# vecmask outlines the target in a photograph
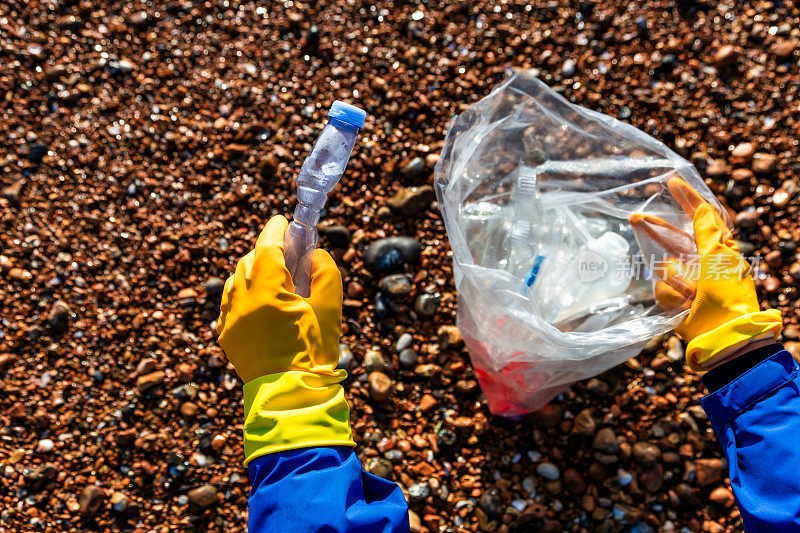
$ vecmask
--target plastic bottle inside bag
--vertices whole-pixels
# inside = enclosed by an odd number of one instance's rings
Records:
[[[567,324],[575,318],[597,315],[595,319],[583,321],[582,327],[604,327],[621,316],[618,311],[631,303],[631,297],[625,294],[631,282],[631,244],[626,237],[614,231],[607,218],[589,218],[575,212],[570,205],[556,200],[549,206],[549,199],[563,200],[563,195],[543,193],[539,190],[536,170],[530,167],[520,166],[514,189],[514,219],[508,234],[508,260],[505,269],[524,282],[546,320],[560,329],[573,329]]]

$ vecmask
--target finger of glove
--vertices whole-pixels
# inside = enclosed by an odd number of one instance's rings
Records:
[[[654,290],[656,300],[660,307],[668,311],[689,309],[692,303],[692,299],[687,297],[685,294],[666,281],[657,281]]]
[[[220,307],[220,313],[216,330],[217,334],[221,335],[224,330],[228,315],[238,299],[243,298],[247,291],[248,277],[251,273],[255,255],[253,250],[239,260],[233,274],[226,280],[222,296]]]
[[[338,357],[338,350],[333,349],[338,346],[341,327],[343,292],[341,274],[335,262],[328,252],[317,248],[312,255],[312,267],[310,287],[310,296],[305,299],[314,311],[319,325],[323,343],[334,353],[325,354],[334,360],[324,362],[323,364],[335,364]]]
[[[723,230],[724,245],[729,248],[737,252],[739,251],[738,246],[730,230],[724,222],[718,211],[695,190],[682,179],[675,177],[668,180],[668,188],[673,196],[687,213],[693,216],[700,207],[707,205],[711,207],[716,216],[716,222]]]
[[[343,293],[341,274],[334,260],[326,250],[316,249],[312,257],[312,267],[310,287],[310,295],[306,300],[318,316],[321,312],[324,316],[338,316],[340,322]]]
[[[260,292],[260,297],[288,299],[293,299],[294,289],[291,277],[285,265],[284,248],[284,234],[288,226],[288,221],[281,215],[276,215],[269,220],[257,239],[252,270],[248,272],[248,279],[252,290]]]
[[[703,205],[708,203],[697,191],[681,178],[677,177],[672,177],[667,182],[667,186],[669,191],[685,212],[693,217],[698,208]]]
[[[230,295],[232,288],[234,279],[233,274],[227,278],[223,289],[220,307],[220,312],[217,320],[217,324],[214,332],[219,336],[223,330],[226,318],[231,306],[231,295]]]
[[[289,224],[286,218],[281,215],[274,215],[267,223],[262,230],[256,242],[256,249],[269,246],[277,246],[283,254],[284,249],[284,234]]]
[[[720,253],[720,247],[729,249],[738,255],[738,247],[732,237],[731,232],[714,208],[709,204],[705,204],[697,209],[694,216],[693,223],[698,249],[698,253],[701,257],[706,256],[714,252]]]
[[[667,251],[670,255],[681,256],[689,256],[694,254],[696,249],[694,240],[690,235],[675,227],[659,217],[642,213],[635,213],[629,216],[629,221],[634,231],[646,236],[658,244]]]
[[[690,300],[695,296],[697,287],[691,278],[697,274],[690,271],[692,269],[676,258],[667,259],[665,266],[659,277],[670,286],[678,293],[684,296],[685,299]]]

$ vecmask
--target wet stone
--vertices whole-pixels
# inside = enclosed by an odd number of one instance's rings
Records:
[[[571,77],[575,74],[576,66],[575,60],[568,59],[563,62],[562,68],[562,74],[567,78]]]
[[[410,216],[418,213],[428,208],[435,198],[433,188],[429,185],[424,185],[419,187],[411,187],[402,189],[389,199],[388,204],[396,213],[405,216]]]
[[[145,392],[159,385],[164,381],[165,375],[165,371],[156,371],[151,373],[138,377],[136,383],[141,392]]]
[[[2,188],[2,196],[14,204],[17,204],[20,198],[22,191],[26,184],[25,180],[18,180]]]
[[[377,402],[383,402],[387,400],[391,394],[392,384],[391,380],[385,373],[378,371],[374,371],[369,374],[368,379],[370,396]]]
[[[363,364],[364,368],[369,372],[378,371],[383,371],[388,367],[382,355],[379,351],[373,349],[369,349],[365,354]]]
[[[490,517],[498,517],[502,514],[503,506],[503,499],[498,490],[492,488],[485,491],[481,496],[479,503],[480,508]]]
[[[385,276],[380,280],[379,285],[380,290],[393,297],[397,297],[404,296],[410,293],[412,289],[412,285],[411,278],[404,274],[393,274],[395,275]]]
[[[441,347],[446,348],[454,347],[460,345],[463,341],[460,331],[456,326],[450,325],[443,325],[438,328],[437,333]]]
[[[747,161],[751,160],[754,156],[758,148],[757,144],[750,142],[745,142],[739,144],[735,146],[731,154],[734,158],[741,159]]]
[[[392,300],[382,293],[376,293],[374,300],[375,311],[375,316],[380,319],[385,318],[392,314],[395,308]]]
[[[414,310],[420,315],[424,317],[429,317],[435,315],[438,309],[438,306],[442,296],[438,293],[431,294],[425,293],[418,296],[414,305]]]
[[[337,369],[351,370],[355,367],[357,363],[350,348],[345,344],[339,344],[339,360],[337,365]]]
[[[608,395],[610,388],[606,382],[601,380],[597,378],[591,378],[586,384],[587,391],[596,398],[604,398]]]
[[[400,364],[404,367],[410,368],[417,364],[418,360],[418,356],[416,351],[412,348],[406,348],[400,352],[399,357]]]
[[[25,486],[36,489],[46,484],[57,477],[58,471],[55,465],[52,463],[47,462],[35,468],[25,468],[22,473]]]
[[[128,508],[129,502],[128,497],[124,493],[118,492],[114,492],[110,498],[109,501],[112,509],[117,512],[124,512]]]
[[[592,415],[592,410],[587,408],[580,411],[575,417],[573,421],[573,432],[584,435],[593,435],[596,427],[596,423]]]
[[[770,53],[780,60],[785,60],[790,58],[797,47],[797,41],[790,39],[782,39],[770,45]]]
[[[682,341],[676,336],[671,336],[668,341],[667,357],[673,362],[683,361],[685,355]]]
[[[36,142],[28,145],[28,159],[32,162],[36,163],[40,163],[43,159],[47,152],[48,148],[46,144],[40,142]]]
[[[735,168],[731,173],[731,178],[736,182],[746,183],[747,182],[754,178],[754,173],[750,169],[744,168]],[[740,188],[732,187],[736,192],[736,196],[739,197],[741,196],[743,190]]]
[[[437,439],[437,443],[440,449],[445,449],[454,446],[457,440],[457,436],[455,432],[447,428],[441,428],[437,433],[436,437]]]
[[[404,456],[403,452],[397,449],[390,449],[385,452],[384,455],[385,458],[393,463],[397,464],[401,462]]]
[[[773,194],[771,200],[773,205],[778,208],[782,208],[786,206],[791,196],[786,190],[779,188]]]
[[[695,468],[697,484],[701,486],[706,486],[717,482],[721,480],[723,475],[723,462],[719,459],[700,459],[696,461]]]
[[[332,249],[347,249],[350,244],[350,233],[346,227],[339,225],[326,226],[321,232],[327,240]]]
[[[548,480],[554,481],[559,479],[560,475],[559,469],[553,463],[547,462],[543,462],[536,466],[536,471],[539,475]]]
[[[410,161],[403,166],[400,170],[400,174],[402,178],[406,180],[413,179],[421,175],[425,170],[425,161],[420,157],[415,157]]]
[[[593,448],[601,453],[610,454],[615,454],[620,451],[620,447],[613,429],[609,428],[602,428],[597,434],[594,439]]]
[[[53,305],[48,315],[48,322],[54,330],[59,331],[65,330],[69,322],[70,308],[66,302],[58,300]]]
[[[537,411],[533,413],[532,417],[537,426],[546,429],[555,427],[561,419],[563,411],[559,405],[555,404],[548,404]]]
[[[709,495],[709,500],[719,505],[726,507],[732,507],[735,502],[735,498],[732,492],[728,488],[724,487],[716,487]]]
[[[413,341],[413,336],[409,333],[403,333],[398,339],[395,345],[395,349],[398,353],[408,348],[412,345]]]
[[[382,270],[394,268],[404,263],[409,263],[418,261],[421,253],[421,244],[414,238],[401,236],[381,239],[371,244],[364,252],[364,260],[368,267],[375,269]]]
[[[105,500],[106,496],[105,491],[100,487],[96,485],[88,485],[82,491],[79,498],[79,509],[81,514],[89,516],[94,515],[99,509]]]
[[[225,281],[218,277],[212,277],[205,281],[204,286],[206,293],[209,297],[215,298],[221,295],[223,291],[224,287]]]
[[[208,507],[217,502],[217,488],[213,485],[208,484],[189,490],[186,494],[190,503],[198,507],[203,508]]]
[[[659,492],[663,485],[664,479],[664,468],[659,464],[655,464],[650,468],[640,473],[639,478],[639,482],[644,489],[651,493],[655,493]]]
[[[754,173],[763,175],[768,174],[772,174],[776,172],[778,168],[778,160],[776,156],[772,154],[762,153],[757,153],[753,155],[752,168]]]
[[[753,228],[759,224],[759,217],[757,213],[753,211],[743,211],[738,213],[736,217],[736,224],[743,228]]]
[[[392,466],[390,461],[386,459],[378,457],[373,457],[367,460],[366,467],[367,472],[385,479],[391,480],[392,470]]]
[[[14,356],[10,354],[0,354],[0,373],[4,372],[8,368],[10,367],[15,360]]]
[[[722,45],[716,52],[713,57],[714,65],[718,68],[722,68],[729,67],[737,63],[739,57],[739,53],[735,46],[731,45]]]
[[[718,159],[709,161],[707,166],[705,172],[709,177],[715,178],[719,178],[723,176],[727,173],[727,166],[724,160]]]
[[[569,468],[564,471],[562,481],[566,489],[574,494],[583,494],[586,488],[586,484],[582,475],[574,468]]]
[[[409,529],[410,533],[419,533],[422,529],[422,523],[420,518],[413,510],[409,509],[408,516],[409,514]]]
[[[46,453],[52,451],[54,447],[54,442],[50,439],[43,439],[38,442],[35,451],[38,453]]]
[[[412,501],[417,502],[423,501],[430,496],[430,486],[426,483],[413,483],[408,489],[408,494]]]
[[[644,466],[652,466],[660,460],[661,456],[661,450],[654,444],[646,442],[636,442],[632,449],[632,455],[635,461]]]
[[[422,412],[426,412],[432,409],[439,403],[434,396],[430,394],[424,394],[420,400],[419,404],[419,408]]]

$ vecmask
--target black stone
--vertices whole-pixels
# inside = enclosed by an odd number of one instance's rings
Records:
[[[421,251],[421,244],[415,239],[411,237],[401,236],[381,239],[371,244],[364,253],[364,260],[368,268],[382,270],[386,270],[394,268],[404,263],[415,262],[419,260]]]

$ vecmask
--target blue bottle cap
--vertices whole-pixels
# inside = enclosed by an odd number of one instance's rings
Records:
[[[328,113],[328,117],[337,119],[358,128],[362,128],[365,122],[366,112],[360,108],[350,104],[337,100],[336,99],[331,106]]]

